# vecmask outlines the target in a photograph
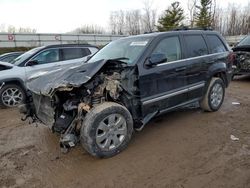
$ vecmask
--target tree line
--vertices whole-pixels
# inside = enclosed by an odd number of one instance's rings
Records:
[[[16,27],[12,25],[1,24],[0,27],[0,32],[7,33],[36,33],[36,29],[28,27]]]
[[[250,3],[245,7],[238,6],[234,4],[228,4],[227,8],[221,8],[217,6],[216,0],[188,0],[188,9],[185,11],[182,7],[179,1],[174,2],[157,18],[156,10],[151,7],[148,2],[143,10],[143,11],[138,10],[122,11],[122,10],[111,12],[110,17],[110,26],[112,34],[125,34],[132,35],[150,32],[155,31],[167,31],[182,27],[197,28],[202,28],[213,29],[218,31],[224,35],[245,35],[250,33]]]

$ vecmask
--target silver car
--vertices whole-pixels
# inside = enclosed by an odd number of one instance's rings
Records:
[[[33,49],[27,52],[20,56],[10,63],[0,62],[0,106],[7,107],[13,107],[17,106],[25,101],[27,93],[26,88],[26,84],[28,80],[31,80],[43,75],[47,74],[48,72],[59,71],[68,67],[68,68],[75,67],[80,65],[87,60],[88,56],[95,54],[99,50],[96,46],[79,44],[80,45],[67,44],[65,45],[54,45],[39,47]]]
[[[8,53],[5,53],[0,55],[0,61],[3,62],[10,62],[10,63],[19,56],[23,54],[25,52],[12,52]]]

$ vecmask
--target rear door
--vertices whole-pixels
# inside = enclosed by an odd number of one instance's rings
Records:
[[[206,35],[206,39],[207,39],[210,52],[211,55],[210,55],[206,64],[204,65],[205,69],[201,70],[204,72],[209,69],[209,68],[212,64],[219,63],[227,63],[228,68],[232,68],[231,67],[230,63],[228,63],[228,57],[229,53],[227,47],[221,39],[217,34],[208,34]]]
[[[150,68],[145,67],[141,68],[140,73],[139,85],[141,94],[141,99],[143,106],[143,115],[145,116],[148,114],[153,113],[157,111],[163,111],[167,109],[175,106],[179,104],[184,103],[187,99],[187,92],[186,87],[187,83],[186,76],[186,62],[182,60],[182,47],[181,42],[179,36],[170,36],[159,40],[157,44],[149,56],[155,53],[158,54],[165,54],[167,58],[167,61]]]
[[[208,58],[209,51],[205,40],[203,35],[201,33],[199,34],[183,34],[183,39],[185,46],[185,54],[187,69],[187,82],[189,89],[188,94],[188,98],[189,100],[193,100],[202,97],[204,87],[205,87],[206,76],[206,72],[204,72]]]
[[[72,47],[73,48],[68,47],[66,48],[61,48],[60,51],[62,59],[60,62],[60,65],[63,66],[75,66],[79,65],[87,60],[87,56],[91,54],[91,52],[88,48]]]

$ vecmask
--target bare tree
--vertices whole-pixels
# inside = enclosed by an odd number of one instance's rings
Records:
[[[36,29],[29,28],[27,27],[28,28],[22,27],[21,27],[17,29],[18,31],[18,33],[36,33]]]
[[[143,31],[146,32],[152,32],[156,30],[156,9],[152,9],[153,5],[152,1],[148,0],[146,0],[144,3],[143,13],[142,18]]]
[[[211,10],[210,9],[212,20],[212,22],[211,25],[213,29],[216,23],[215,22],[216,10],[217,4],[216,0],[212,0],[212,4],[210,8]]]
[[[242,28],[241,34],[249,34],[250,32],[250,1],[247,6],[247,8],[246,6],[242,14],[240,19],[242,20],[241,24],[241,28]]]
[[[219,8],[216,8],[214,13],[212,25],[213,29],[214,29],[222,33],[225,33],[225,20],[224,22],[225,16],[223,12],[223,9]]]
[[[224,35],[245,35],[250,33],[250,3],[245,7],[237,6],[234,4],[229,4],[228,7],[223,9],[215,6],[212,8],[214,8],[213,12],[214,12],[213,18],[213,22],[212,27]]]
[[[112,11],[110,15],[109,25],[110,25],[112,35],[113,34],[117,34],[121,35],[125,34],[125,12],[122,10],[118,10],[120,11]]]
[[[95,25],[86,25],[79,27],[69,33],[84,34],[101,34],[105,33],[105,31],[101,26]]]
[[[126,14],[126,32],[130,35],[136,35],[141,33],[141,25],[140,21],[141,19],[141,15],[139,10],[130,10],[132,11],[127,11]]]
[[[227,8],[220,8],[217,4],[217,0],[211,0],[211,6],[208,7],[207,12],[209,12],[209,22],[212,27],[216,30],[220,32],[224,35],[244,35],[250,33],[250,3],[245,7],[237,6],[233,4],[229,4]],[[115,11],[111,12],[110,17],[109,23],[112,34],[124,34],[133,35],[147,32],[151,32],[156,30],[156,20],[157,18],[156,9],[153,8],[151,0],[147,0],[144,2],[144,6],[143,10]],[[189,24],[192,28],[195,23],[195,16],[198,12],[198,7],[201,0],[188,0],[189,19]]]
[[[111,29],[111,34],[117,34],[117,26],[115,12],[111,12],[109,20],[109,24]]]
[[[194,18],[196,13],[196,9],[197,3],[198,0],[188,0],[188,6],[190,21],[190,26],[193,27],[194,25]]]
[[[36,29],[31,28],[27,27],[16,27],[12,25],[9,25],[6,30],[5,27],[2,29],[5,29],[5,31],[2,30],[1,32],[16,33],[36,33]]]
[[[123,10],[121,10],[117,12],[117,30],[119,35],[121,35],[125,34],[125,14]]]

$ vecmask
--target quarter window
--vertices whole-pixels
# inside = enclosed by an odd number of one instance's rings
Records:
[[[62,50],[62,54],[63,60],[68,60],[81,58],[91,54],[92,53],[88,50],[90,49],[84,48],[65,48],[63,49]]]
[[[184,38],[186,43],[187,51],[187,58],[195,57],[204,55],[208,54],[208,50],[204,39],[201,35],[185,35]]]
[[[169,37],[162,40],[158,45],[153,52],[153,54],[159,54],[157,53],[164,54],[165,54],[167,58],[167,62],[175,61],[181,59],[181,50],[179,38],[176,36],[174,37]]]
[[[54,62],[58,62],[59,60],[59,50],[57,49],[52,49],[44,51],[39,54],[34,58],[31,60],[34,60],[38,61],[38,64],[45,64]]]
[[[207,38],[209,42],[211,50],[211,53],[216,53],[225,52],[226,50],[226,49],[222,42],[218,37],[219,36],[213,35],[207,35]]]

